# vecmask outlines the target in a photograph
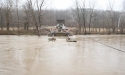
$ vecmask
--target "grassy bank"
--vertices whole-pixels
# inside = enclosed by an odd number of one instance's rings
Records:
[[[24,31],[26,30],[16,31],[12,31],[0,30],[0,35],[35,35],[35,32],[32,30]]]
[[[37,35],[37,31],[34,29],[25,30],[21,29],[22,30],[17,31],[19,30],[8,30],[10,31],[4,30],[0,30],[0,35]],[[42,36],[43,35],[48,35],[50,33],[49,29],[45,28],[40,30],[42,31],[40,32]]]
[[[84,34],[89,35],[93,34],[94,36],[94,34],[103,35],[117,34],[124,34],[125,34],[125,31],[122,32],[124,33],[122,33],[119,31],[115,32],[117,33],[113,33],[110,31],[108,31],[105,29],[106,30],[100,29],[101,30],[97,29],[97,31],[92,30],[94,31],[91,30],[90,33],[88,29],[87,28],[86,33],[82,32],[81,34],[78,34],[76,29],[74,28],[70,28],[73,35],[86,35]],[[0,30],[0,35],[37,35],[37,34],[36,30],[32,29],[26,30],[20,29],[22,30],[17,31],[19,30],[8,30],[10,31],[4,30]],[[40,31],[41,35],[48,35],[50,32],[50,28],[45,28],[41,29],[41,33]]]

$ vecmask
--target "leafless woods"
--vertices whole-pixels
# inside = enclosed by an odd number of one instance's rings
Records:
[[[28,30],[32,27],[37,33],[39,35],[41,35],[41,28],[48,26],[52,26],[56,25],[56,20],[59,19],[64,19],[65,21],[65,25],[72,28],[76,29],[76,34],[80,34],[97,33],[99,32],[104,33],[124,33],[125,31],[125,0],[124,0],[122,6],[123,4],[123,10],[121,11],[115,11],[114,9],[115,3],[114,1],[110,2],[107,3],[108,10],[96,9],[96,0],[90,0],[83,0],[79,2],[78,0],[75,1],[73,7],[65,10],[47,9],[46,9],[48,5],[47,4],[47,0],[26,0],[22,5],[20,0],[4,0],[3,4],[1,1],[0,6],[0,26],[1,30],[4,30],[5,27],[9,32],[10,28],[13,28],[14,31],[15,26],[19,32],[20,31],[21,31],[23,27],[24,30]],[[89,3],[87,4],[86,5],[86,1]]]

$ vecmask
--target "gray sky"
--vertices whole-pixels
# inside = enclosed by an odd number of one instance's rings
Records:
[[[73,7],[73,5],[75,1],[76,0],[46,0],[51,2],[48,3],[49,7],[49,8],[56,9],[67,9]],[[121,11],[122,9],[122,1],[124,0],[95,0],[96,2],[96,8],[98,9],[102,9],[107,10],[108,9],[107,5],[109,2],[109,1],[113,2],[111,1],[115,1],[114,10],[118,10]],[[20,0],[20,3],[23,3],[27,0]],[[86,5],[88,8],[87,2],[88,2],[90,1],[88,0],[86,0]],[[78,0],[82,2],[84,0]],[[0,1],[4,1],[5,0],[0,0]],[[90,0],[91,2],[93,0]]]
[[[52,5],[51,6],[52,8],[61,9],[66,9],[72,7],[75,0],[52,0]],[[96,8],[99,9],[105,9],[106,11],[107,7],[107,4],[111,1],[112,3],[113,0],[96,0]],[[122,10],[122,1],[124,0],[114,0],[115,3],[114,8],[114,10]],[[88,1],[89,0],[86,0],[86,5]],[[86,6],[88,6],[87,4]],[[82,1],[83,0],[81,0],[81,1]]]

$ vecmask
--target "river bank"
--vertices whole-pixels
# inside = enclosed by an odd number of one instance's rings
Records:
[[[0,35],[37,35],[37,34],[36,30],[32,29],[33,30],[29,29],[31,30],[18,30],[20,31],[16,30],[8,30],[10,31],[4,30],[0,30]],[[78,34],[76,29],[72,29],[70,30],[73,35],[98,35],[96,34],[101,35],[105,35],[118,34],[124,35],[125,33],[125,32],[123,32],[121,33],[120,31],[113,33],[110,31],[94,31],[88,32],[88,31],[85,33]],[[42,35],[48,35],[50,33],[50,29],[48,28],[43,28],[43,30],[42,28],[40,32],[41,34]]]

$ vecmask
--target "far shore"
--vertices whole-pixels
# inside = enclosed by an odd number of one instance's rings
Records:
[[[78,33],[76,28],[70,28],[71,33],[74,35],[113,35],[111,34],[116,35],[118,34],[119,36],[119,34],[124,35],[125,34],[125,30],[122,31],[124,32],[122,32],[118,30],[114,33],[112,33],[111,29],[110,31],[105,29],[103,29],[101,28],[100,30],[99,28],[93,29],[91,27],[91,32],[88,31],[88,29],[86,29],[86,34],[85,31],[81,32],[81,34]],[[23,30],[25,29],[16,30],[18,29],[13,30],[15,29],[11,29],[8,31],[4,29],[5,30],[0,30],[0,35],[37,35],[37,33],[35,29]],[[40,34],[43,35],[48,35],[50,32],[50,27],[48,28],[42,28]]]

